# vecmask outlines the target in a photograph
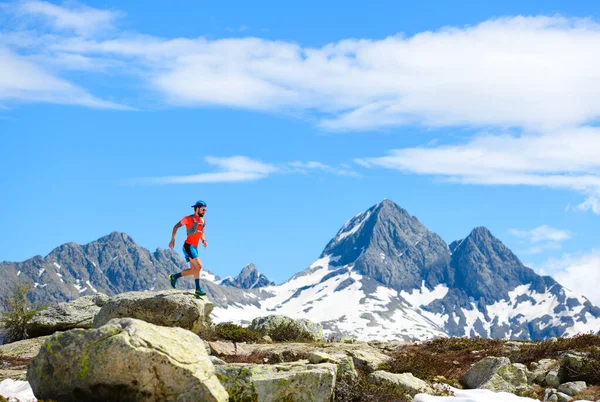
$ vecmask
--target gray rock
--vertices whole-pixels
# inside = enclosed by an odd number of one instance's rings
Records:
[[[328,362],[337,364],[338,362],[339,364],[339,359],[335,358],[332,356],[326,353],[317,351],[314,351],[310,353],[308,357],[308,361],[312,364],[316,364]]]
[[[94,295],[84,296],[67,303],[60,303],[43,310],[34,315],[27,325],[27,333],[29,337],[37,337],[51,334],[57,331],[64,331],[75,328],[80,328],[87,329],[92,328],[93,320],[95,316],[103,305],[108,301],[109,297],[103,293],[99,293]]]
[[[428,384],[428,383],[414,376],[410,373],[395,374],[380,370],[374,372],[369,375],[369,381],[375,384],[394,387],[401,391],[406,393],[413,397],[418,393],[422,393],[433,394],[433,389]]]
[[[155,325],[131,318],[114,319],[100,328],[88,330],[76,329],[52,335],[28,368],[27,379],[38,399],[99,401],[104,400],[137,401],[228,401],[229,397],[215,375],[214,368],[199,337],[191,332],[180,328],[171,328]]]
[[[42,346],[48,337],[49,336],[42,336],[44,337],[33,338],[15,342],[3,345],[0,345],[0,354],[10,357],[30,358],[34,358],[39,352]]]
[[[568,402],[572,400],[574,398],[570,396],[561,392],[557,392],[556,394],[558,402]]]
[[[514,393],[518,388],[528,385],[527,378],[525,371],[518,366],[512,365],[507,357],[486,357],[473,365],[463,378],[465,385],[469,388],[477,388],[488,389],[497,392],[509,392]]]
[[[214,365],[222,365],[227,364],[226,362],[221,359],[218,358],[218,357],[210,355],[209,358]]]
[[[228,392],[241,400],[250,400],[260,402],[278,402],[282,401],[297,402],[329,402],[333,395],[337,371],[337,365],[329,363],[324,363],[315,365],[298,362],[273,365],[239,364],[230,364],[215,366],[217,375]]]
[[[572,382],[569,382],[561,384],[558,388],[558,391],[570,396],[574,396],[581,392],[585,389],[587,388],[587,384],[583,381],[576,381]]]
[[[190,291],[167,290],[156,292],[128,292],[110,298],[94,318],[93,326],[97,328],[105,324],[111,319],[127,317],[139,319],[157,325],[169,327],[179,327],[197,333],[202,329],[209,325],[210,320],[209,316],[213,308],[213,303],[202,299],[196,299]]]
[[[543,384],[546,377],[549,371],[553,369],[558,369],[560,365],[559,361],[555,359],[541,359],[540,361],[531,363],[532,370],[528,374],[528,381],[539,384]]]
[[[260,317],[254,319],[249,327],[249,329],[255,330],[261,332],[262,334],[270,336],[272,329],[280,325],[284,325],[288,324],[297,325],[302,330],[306,331],[311,334],[314,340],[321,340],[323,337],[323,329],[322,325],[318,323],[316,324],[307,319],[294,319],[281,315],[271,315]]]
[[[559,369],[553,369],[547,372],[544,380],[544,384],[551,387],[556,388],[560,387]]]
[[[390,357],[374,348],[352,350],[348,352],[352,357],[354,362],[355,367],[367,373],[370,373],[379,369],[382,364],[387,363],[390,359]]]

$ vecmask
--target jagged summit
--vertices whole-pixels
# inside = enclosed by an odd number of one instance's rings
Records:
[[[532,269],[525,267],[514,253],[509,249],[485,227],[477,227],[464,239],[451,248],[452,252],[451,265],[455,273],[455,279],[453,286],[462,289],[470,296],[476,299],[482,299],[487,303],[508,297],[508,292],[517,286],[525,284],[530,284],[534,290],[541,292],[556,283],[552,278],[538,276]]]
[[[271,281],[264,275],[259,272],[255,265],[251,263],[244,267],[238,276],[234,278],[228,277],[221,281],[219,285],[226,286],[230,286],[242,289],[254,289],[266,286],[275,285],[275,283]]]
[[[335,267],[348,266],[355,270],[397,290],[406,290],[421,286],[423,279],[428,287],[433,287],[448,280],[449,255],[446,243],[436,234],[430,231],[406,210],[390,200],[385,199],[366,211],[355,216],[347,222],[325,248],[321,256],[340,257],[331,264]]]

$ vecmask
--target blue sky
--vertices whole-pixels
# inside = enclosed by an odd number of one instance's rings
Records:
[[[591,298],[600,276],[600,129],[596,126],[600,111],[599,6],[590,1],[470,2],[370,2],[363,4],[303,1],[283,6],[278,2],[66,2],[21,1],[0,3],[0,137],[1,143],[0,260],[17,261],[48,253],[63,242],[87,243],[116,230],[130,234],[138,244],[152,250],[167,247],[172,227],[198,198],[208,202],[206,235],[210,247],[200,253],[206,268],[221,276],[235,275],[250,261],[276,283],[307,267],[346,221],[385,198],[395,201],[449,243],[466,236],[476,226],[486,226],[527,264],[540,273],[552,274],[566,286]],[[179,232],[176,246],[179,251],[185,235]]]

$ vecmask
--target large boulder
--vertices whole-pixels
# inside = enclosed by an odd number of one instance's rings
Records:
[[[126,292],[110,298],[94,318],[93,327],[97,328],[105,324],[111,319],[127,317],[138,319],[161,326],[178,327],[197,333],[209,325],[213,304],[203,299],[196,299],[193,294],[188,291],[167,290],[155,292]]]
[[[93,319],[103,305],[108,301],[109,297],[103,293],[99,293],[94,295],[84,296],[67,303],[63,302],[43,310],[34,315],[28,323],[26,329],[29,337],[37,337],[51,334],[58,331],[65,331],[70,329],[81,328],[87,329],[92,328]]]
[[[86,330],[78,329],[56,333],[49,338],[29,367],[27,378],[36,396],[40,399],[67,401],[105,401],[109,400],[132,401],[227,401],[229,396],[215,375],[214,368],[199,337],[191,332],[180,328],[162,327],[131,318],[113,319],[101,328]]]
[[[281,325],[296,325],[299,329],[310,333],[314,340],[321,340],[323,337],[323,329],[321,323],[314,323],[307,319],[293,319],[289,317],[281,315],[271,315],[267,316],[254,318],[249,328],[260,332],[265,335],[271,335],[273,329]]]
[[[336,364],[326,363],[313,365],[301,362],[273,365],[243,364],[230,364],[215,366],[217,375],[229,393],[236,396],[240,400],[246,400],[260,402],[329,402],[332,398],[336,380],[337,368]]]
[[[491,390],[497,392],[505,392],[514,393],[527,387],[528,383],[527,376],[522,367],[513,365],[507,357],[486,357],[473,365],[463,378],[463,381],[467,388],[478,388]]]

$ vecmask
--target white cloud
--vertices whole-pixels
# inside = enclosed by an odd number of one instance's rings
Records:
[[[204,173],[191,175],[170,176],[134,179],[129,182],[141,184],[175,184],[198,183],[236,182],[245,181],[252,181],[266,178],[274,174],[306,173],[310,170],[316,170],[339,175],[356,176],[355,172],[348,168],[341,167],[337,168],[332,167],[317,161],[305,162],[292,162],[287,164],[275,165],[258,161],[244,156],[222,157],[223,158],[209,156],[205,158],[205,162],[218,168],[217,172]]]
[[[571,234],[569,231],[553,228],[546,225],[542,225],[530,230],[514,229],[508,229],[511,234],[524,240],[530,247],[522,253],[526,254],[538,254],[550,250],[559,250],[562,246],[562,242],[571,238]]]
[[[550,227],[547,225],[542,225],[530,230],[510,229],[509,232],[517,237],[525,239],[532,243],[538,243],[548,241],[563,242],[571,237],[570,231],[562,230]]]
[[[561,259],[551,259],[545,265],[543,270],[547,274],[551,275],[562,285],[573,291],[584,295],[595,305],[600,305],[600,294],[597,289],[600,282],[600,250],[595,250],[586,254],[581,253],[576,255],[566,254]]]
[[[81,105],[95,108],[116,109],[128,109],[128,107],[96,98],[86,90],[67,81],[57,77],[34,64],[28,59],[18,55],[7,49],[0,47],[0,101],[41,102]]]
[[[55,29],[62,30],[72,30],[81,35],[90,35],[105,30],[113,28],[113,23],[120,15],[120,13],[112,11],[93,8],[76,2],[70,2],[68,7],[63,7],[44,1],[21,1],[23,2],[14,3],[13,12],[22,17],[27,16],[39,17],[49,22]]]
[[[245,156],[235,156],[222,158],[207,156],[204,161],[209,164],[217,167],[220,171],[212,173],[204,173],[191,175],[169,176],[150,178],[135,179],[134,182],[138,183],[157,184],[178,184],[201,183],[234,182],[259,180],[267,177],[271,174],[277,172],[278,168],[270,164],[266,164],[256,160],[251,159]]]
[[[537,134],[524,134],[519,136],[501,135],[480,135],[461,145],[439,145],[435,147],[417,147],[391,150],[384,156],[358,159],[356,162],[366,167],[375,166],[398,170],[405,173],[437,176],[455,182],[473,184],[500,185],[525,185],[572,189],[594,196],[600,194],[600,159],[597,155],[600,148],[600,129],[592,126],[560,130],[543,135]],[[593,197],[578,208],[597,211],[597,198]]]
[[[584,212],[590,210],[596,214],[600,214],[600,202],[599,198],[595,196],[591,196],[582,203],[577,206],[577,210],[584,211]]]
[[[109,38],[85,37],[80,36],[46,37],[39,35],[36,39],[22,42],[29,51],[94,57],[122,63],[121,73],[130,76],[132,72],[161,94],[168,104],[193,106],[218,105],[259,110],[289,111],[314,113],[321,127],[338,130],[368,129],[409,124],[437,126],[506,126],[555,131],[559,128],[584,125],[600,116],[600,106],[596,94],[600,92],[600,58],[596,49],[600,39],[600,25],[592,20],[551,17],[524,17],[516,16],[485,21],[474,26],[442,28],[408,37],[400,34],[380,40],[348,39],[313,48],[290,42],[250,38],[211,40],[203,38],[163,38],[133,33],[116,33]],[[81,27],[86,26],[79,17],[58,17],[65,15],[85,15],[95,22],[89,26],[102,26],[101,22],[114,21],[114,13],[95,9],[60,7],[40,2],[30,2],[28,7],[56,19],[62,26]],[[73,63],[81,63],[82,59],[73,58]]]
[[[288,169],[285,170],[291,170],[291,172],[295,172],[306,173],[311,170],[318,170],[342,176],[352,176],[357,177],[360,175],[352,169],[349,165],[343,164],[338,167],[334,167],[324,164],[320,162],[316,161],[302,162],[296,161],[294,162],[288,163]]]

